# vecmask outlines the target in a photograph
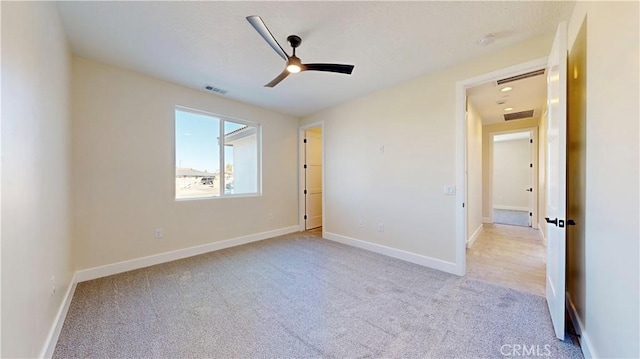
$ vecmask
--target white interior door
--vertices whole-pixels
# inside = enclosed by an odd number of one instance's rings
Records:
[[[547,74],[547,104],[548,108],[547,127],[547,189],[546,220],[548,241],[547,250],[546,289],[546,297],[556,336],[560,339],[564,340],[565,324],[565,281],[566,229],[565,225],[566,203],[566,142],[567,52],[566,23],[561,23],[558,28],[548,61]]]
[[[305,131],[305,136],[306,140],[305,147],[305,162],[306,166],[305,171],[305,229],[307,230],[323,226],[322,225],[322,134],[310,131]]]

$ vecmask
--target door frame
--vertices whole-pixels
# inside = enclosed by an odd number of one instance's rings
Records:
[[[539,127],[527,127],[525,128],[521,128],[509,130],[495,131],[489,133],[489,151],[488,155],[489,161],[488,171],[489,185],[489,193],[488,198],[489,208],[493,210],[493,190],[494,146],[494,136],[504,134],[527,132],[529,132],[535,148],[530,153],[530,160],[533,164],[532,183],[531,182],[532,188],[536,191],[529,195],[534,199],[531,203],[531,213],[532,211],[531,226],[532,229],[538,229],[538,195],[540,190],[538,187],[539,183],[538,178],[539,169],[538,160],[539,147],[538,138]],[[490,212],[489,218],[492,224],[494,220],[493,215],[493,211]]]
[[[304,218],[305,212],[305,196],[303,192],[305,185],[305,174],[304,169],[305,155],[304,151],[305,151],[303,140],[305,137],[305,131],[312,128],[321,127],[322,167],[322,235],[324,238],[325,228],[325,149],[325,130],[324,121],[319,121],[299,127],[298,136],[298,170],[299,174],[298,179],[298,195],[299,201],[298,226],[300,232],[305,231],[305,222]]]
[[[468,213],[467,212],[467,182],[466,178],[467,158],[466,154],[467,148],[466,94],[467,89],[487,82],[494,81],[503,78],[518,75],[538,69],[547,67],[547,56],[516,65],[504,68],[478,76],[462,80],[456,83],[456,162],[455,166],[456,178],[456,243],[455,264],[454,273],[463,277],[466,272],[466,250],[467,228]]]

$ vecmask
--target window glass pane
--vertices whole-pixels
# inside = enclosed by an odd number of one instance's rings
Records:
[[[258,193],[258,130],[256,126],[245,125],[226,120],[224,124],[225,138],[224,145],[225,143],[225,194],[247,194]]]
[[[225,145],[225,187],[224,194],[235,194],[234,187],[234,174],[233,170],[234,148],[232,145]]]
[[[175,132],[176,140],[175,144],[176,178],[175,188],[176,198],[190,198],[220,196],[220,145],[219,141],[220,135],[220,119],[210,116],[180,110],[176,110]]]

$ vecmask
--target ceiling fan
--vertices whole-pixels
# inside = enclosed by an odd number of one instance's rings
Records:
[[[298,73],[302,71],[319,71],[341,73],[350,75],[354,69],[354,65],[335,64],[319,63],[303,64],[300,59],[296,56],[296,48],[300,46],[301,42],[301,38],[296,35],[291,35],[286,38],[293,50],[292,56],[289,56],[282,48],[266,26],[260,16],[254,15],[246,17],[249,22],[256,30],[275,51],[281,57],[286,61],[286,67],[284,71],[264,87],[274,87],[292,73]]]

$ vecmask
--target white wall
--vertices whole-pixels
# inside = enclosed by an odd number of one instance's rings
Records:
[[[467,115],[467,239],[470,239],[479,229],[482,225],[482,137],[482,119],[473,106],[469,101]]]
[[[0,356],[4,358],[25,357],[33,358],[40,355],[72,278],[71,241],[72,216],[71,207],[69,85],[69,55],[61,23],[54,3],[4,2],[0,3],[2,8],[2,231],[2,351]],[[51,296],[53,275],[56,292]]]
[[[585,18],[587,23],[586,120],[586,222],[577,224],[585,226],[585,311],[581,319],[593,354],[602,357],[640,357],[640,306],[639,209],[640,183],[639,112],[640,85],[639,80],[640,6],[639,2],[578,2],[568,27],[569,50]]]
[[[339,235],[410,252],[450,263],[455,261],[456,197],[443,195],[443,186],[456,183],[455,157],[456,151],[456,105],[455,90],[456,82],[507,67],[522,63],[548,55],[552,37],[544,36],[496,52],[485,56],[337,106],[304,118],[301,122],[307,124],[325,120],[325,162],[325,231]],[[377,223],[385,223],[384,232],[377,231]],[[366,225],[361,229],[357,225],[361,218]],[[384,154],[378,150],[384,144]]]
[[[529,192],[524,191],[529,187],[533,186],[531,175],[532,169],[528,166],[531,162],[530,146],[529,139],[517,139],[519,140],[494,141],[493,148],[493,208],[521,210],[529,211]]]
[[[297,119],[213,95],[78,57],[73,57],[72,108],[73,131],[76,222],[76,267],[83,269],[194,246],[297,225]],[[174,108],[176,104],[262,124],[263,196],[175,201],[174,196]],[[154,239],[154,228],[163,228],[163,239]]]

